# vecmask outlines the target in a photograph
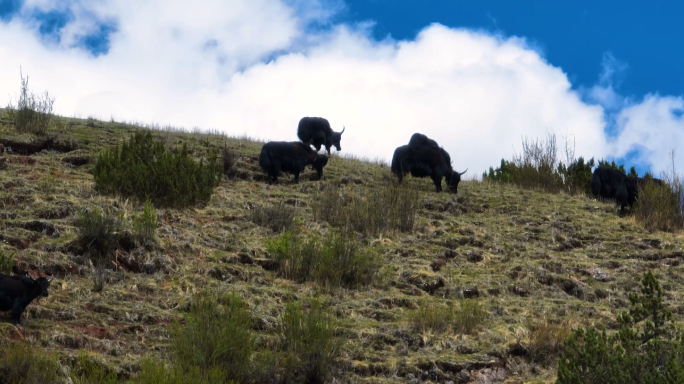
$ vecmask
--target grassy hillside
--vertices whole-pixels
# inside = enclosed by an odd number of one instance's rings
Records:
[[[335,373],[338,382],[385,383],[424,382],[554,382],[558,345],[573,326],[599,324],[615,329],[617,314],[628,306],[627,292],[638,289],[640,276],[649,268],[655,272],[678,319],[684,311],[681,300],[684,284],[682,237],[678,234],[646,231],[630,217],[619,218],[613,206],[586,197],[543,193],[492,183],[462,181],[458,195],[436,194],[430,180],[406,178],[405,187],[418,194],[417,218],[412,231],[392,230],[359,234],[361,243],[381,255],[383,266],[377,279],[365,287],[332,289],[315,282],[300,283],[284,278],[271,268],[265,244],[281,235],[269,227],[273,217],[257,220],[253,211],[280,204],[294,208],[294,230],[306,236],[325,235],[332,225],[314,214],[315,201],[336,196],[349,203],[378,195],[395,181],[386,165],[337,156],[329,161],[322,181],[314,180],[314,172],[307,169],[300,184],[293,184],[291,175],[281,178],[281,185],[268,186],[256,160],[262,143],[210,134],[154,131],[172,145],[187,143],[195,158],[204,158],[210,149],[226,146],[237,155],[236,164],[206,205],[185,209],[158,209],[157,245],[119,247],[115,262],[99,273],[74,245],[77,234],[75,219],[79,208],[99,208],[128,222],[144,209],[138,200],[100,194],[94,187],[92,168],[98,152],[121,142],[142,128],[114,122],[61,118],[50,133],[51,142],[35,153],[12,142],[39,140],[35,137],[17,134],[7,118],[0,120],[0,144],[14,149],[0,156],[0,236],[0,252],[16,255],[15,272],[54,275],[50,296],[29,305],[19,330],[9,323],[9,315],[0,314],[1,343],[18,340],[57,354],[67,369],[81,352],[117,371],[122,379],[137,371],[142,356],[166,356],[170,325],[180,320],[193,294],[207,290],[239,294],[249,306],[261,344],[267,344],[278,333],[278,322],[287,302],[319,298],[338,321],[337,336],[345,340]],[[107,281],[101,292],[93,288],[97,279]]]

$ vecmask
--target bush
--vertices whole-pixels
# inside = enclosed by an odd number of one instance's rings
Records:
[[[401,185],[396,182],[389,185],[370,188],[365,188],[359,193],[351,195],[348,199],[342,198],[336,190],[329,188],[315,197],[312,208],[315,220],[324,220],[335,226],[348,226],[357,231],[372,236],[394,231],[409,232],[413,230],[419,205],[419,192],[407,185]]]
[[[336,324],[333,316],[327,313],[321,304],[313,301],[306,311],[302,309],[301,303],[288,303],[281,320],[280,329],[282,350],[286,353],[284,376],[288,382],[297,383],[325,383],[330,379],[332,368],[340,354],[343,343],[341,339],[335,337]]]
[[[51,97],[47,91],[42,95],[38,96],[28,90],[28,75],[24,78],[20,72],[21,80],[21,85],[20,94],[16,106],[9,102],[7,106],[7,112],[11,120],[13,120],[17,131],[39,135],[45,135],[49,126],[51,120],[54,101],[54,97]]]
[[[134,213],[133,220],[133,232],[140,242],[148,241],[153,242],[155,241],[155,231],[157,227],[157,213],[152,204],[149,198],[145,202],[143,208],[143,214],[140,216]]]
[[[488,172],[483,173],[483,180],[487,180],[505,183],[512,183],[522,188],[539,189],[549,192],[556,193],[563,191],[570,193],[591,193],[591,183],[592,169],[595,163],[593,157],[588,161],[581,157],[575,159],[574,151],[569,142],[566,142],[566,162],[558,161],[558,152],[555,134],[547,134],[545,141],[524,139],[522,143],[523,150],[521,154],[514,155],[512,161],[501,160],[499,168],[490,167]],[[601,160],[598,164],[605,164]]]
[[[472,300],[462,300],[458,308],[451,306],[446,306],[427,303],[409,315],[409,320],[415,331],[420,332],[430,331],[439,333],[454,330],[452,331],[468,334],[473,333],[477,328],[486,318],[486,312],[482,305],[476,301]]]
[[[665,181],[663,185],[653,182],[651,176],[651,181],[647,181],[639,190],[639,196],[634,206],[634,212],[636,220],[640,222],[647,228],[651,230],[671,231],[675,231],[684,227],[684,202],[682,198],[684,195],[684,185],[678,176]]]
[[[193,297],[190,310],[184,317],[186,325],[182,326],[177,324],[170,330],[170,350],[173,364],[186,372],[193,369],[197,369],[208,378],[213,376],[219,369],[224,375],[225,381],[232,380],[239,383],[247,381],[252,372],[251,361],[255,346],[255,338],[251,328],[252,322],[250,314],[243,300],[233,293],[222,306],[218,303],[218,296],[204,292]]]
[[[610,335],[593,327],[575,329],[564,344],[564,350],[558,365],[558,384],[627,383],[684,383],[684,339],[675,331],[671,312],[664,306],[661,287],[650,270],[643,275],[641,294],[629,294],[630,310],[618,317],[620,331]]]
[[[15,259],[14,254],[5,253],[4,251],[0,250],[0,273],[9,274],[11,274],[15,265]]]
[[[280,276],[300,282],[309,281],[315,281],[324,286],[333,289],[338,287],[355,288],[369,285],[378,276],[381,265],[381,258],[374,250],[363,247],[356,238],[355,233],[347,229],[337,230],[331,229],[327,235],[322,241],[316,236],[304,240],[299,235],[287,232],[276,239],[267,241],[265,245],[270,256],[278,262]]]
[[[150,132],[138,132],[120,147],[118,146],[100,153],[93,172],[97,188],[105,193],[119,193],[125,196],[136,196],[141,200],[149,198],[157,207],[185,207],[209,200],[215,187],[219,184],[222,167],[219,163],[217,153],[212,151],[207,162],[203,160],[198,163],[189,155],[186,143],[179,151],[168,150],[163,140],[153,138]]]
[[[77,218],[74,223],[77,228],[78,234],[77,243],[84,249],[90,251],[91,255],[96,261],[100,262],[104,261],[112,255],[118,246],[117,234],[123,229],[122,219],[118,217],[110,217],[106,215],[97,207],[92,209],[79,209]]]
[[[251,217],[252,220],[255,224],[269,228],[274,232],[281,232],[290,229],[294,220],[295,208],[288,205],[282,202],[269,207],[255,207],[252,212]]]
[[[7,384],[19,383],[26,384],[41,384],[58,382],[60,377],[60,365],[58,359],[41,351],[41,350],[23,343],[10,343],[0,347],[0,384]]]
[[[221,158],[223,166],[223,175],[229,176],[233,173],[233,169],[236,163],[237,155],[231,151],[225,143],[221,151]]]

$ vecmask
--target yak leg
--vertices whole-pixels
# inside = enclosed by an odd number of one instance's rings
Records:
[[[439,175],[433,175],[431,177],[436,187],[436,191],[437,193],[442,192],[442,177],[440,174],[438,178],[437,176]]]
[[[295,172],[294,175],[294,182],[298,184],[299,182],[299,177],[300,173],[299,172]]]
[[[13,320],[13,324],[16,325],[20,325],[20,322],[21,316],[26,307],[23,302],[24,301],[18,299],[14,301],[14,305],[10,313],[11,316]]]

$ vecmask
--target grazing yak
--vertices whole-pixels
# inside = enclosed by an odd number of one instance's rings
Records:
[[[322,176],[323,168],[328,162],[328,156],[324,155],[320,155],[312,149],[309,145],[299,142],[269,142],[263,145],[259,158],[259,164],[263,170],[269,177],[269,184],[278,183],[278,177],[281,171],[294,174],[296,183],[299,183],[299,174],[304,171],[305,167],[310,164],[317,173],[319,180]]]
[[[461,177],[467,170],[460,173],[452,170],[450,155],[443,148],[435,147],[428,145],[404,145],[397,148],[393,155],[391,166],[391,170],[398,178],[401,184],[404,175],[409,173],[414,177],[430,177],[433,181],[436,187],[436,192],[442,192],[442,178],[446,179],[449,192],[457,193],[457,188],[460,181]]]
[[[622,172],[616,169],[601,167],[599,167],[594,170],[591,180],[591,187],[592,193],[596,198],[611,199],[615,199],[619,187],[627,176]]]
[[[647,182],[651,181],[663,186],[663,181],[656,178],[649,179],[638,177],[625,177],[621,184],[619,186],[616,192],[615,199],[617,203],[621,208],[621,212],[624,212],[624,207],[629,206],[631,208],[638,198],[639,191]]]
[[[340,132],[333,132],[327,119],[319,117],[304,117],[299,121],[297,134],[300,140],[307,145],[313,145],[317,152],[320,151],[321,146],[324,145],[329,156],[330,154],[330,147],[335,146],[338,152],[341,151],[341,136],[345,129],[345,128]]]
[[[35,299],[40,296],[47,297],[50,283],[53,279],[46,279],[44,276],[37,279],[30,277],[18,275],[10,276],[0,274],[0,311],[9,311],[14,325],[19,325],[21,316],[28,305]]]

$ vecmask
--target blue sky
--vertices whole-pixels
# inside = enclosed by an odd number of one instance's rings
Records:
[[[542,137],[553,131],[560,141],[574,139],[576,156],[619,159],[641,171],[671,169],[667,150],[684,141],[684,78],[679,73],[684,57],[679,37],[684,35],[684,23],[678,23],[684,7],[675,2],[557,1],[326,0],[198,0],[190,7],[181,0],[0,0],[0,105],[6,104],[19,81],[18,68],[31,75],[33,86],[57,95],[56,111],[61,114],[216,129],[266,140],[289,140],[300,116],[326,116],[337,131],[346,125],[344,153],[389,160],[394,149],[417,130],[434,138],[451,153],[457,167],[478,173],[519,151],[522,137]],[[684,169],[684,153],[675,160],[679,169]]]
[[[390,36],[395,39],[413,38],[416,33],[430,23],[436,22],[453,27],[480,28],[496,33],[525,37],[542,50],[550,64],[562,67],[575,87],[593,85],[599,79],[603,55],[609,51],[619,61],[628,66],[616,76],[623,94],[639,96],[652,92],[667,94],[682,94],[684,90],[684,78],[681,73],[684,62],[684,44],[681,38],[684,34],[684,3],[675,1],[596,1],[580,0],[566,1],[531,0],[521,1],[459,0],[347,0],[347,9],[338,17],[349,21],[374,20],[373,36],[380,39]]]

